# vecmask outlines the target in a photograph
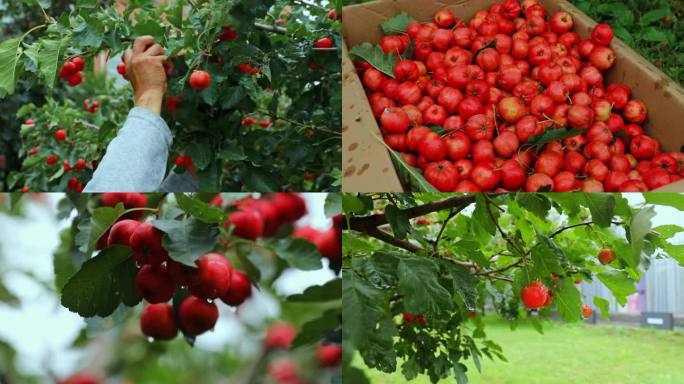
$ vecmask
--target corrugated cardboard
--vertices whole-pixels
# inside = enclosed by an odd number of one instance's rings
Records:
[[[417,20],[423,22],[429,21],[437,10],[446,7],[451,9],[457,17],[467,21],[479,10],[489,7],[495,0],[446,1],[426,0],[381,0],[363,4],[343,7],[343,35],[345,43],[343,55],[343,190],[349,192],[401,192],[402,188],[386,148],[373,135],[381,135],[372,113],[360,80],[348,55],[347,46],[355,46],[364,42],[378,44],[383,35],[380,25],[384,21],[404,11]],[[664,151],[679,151],[684,144],[684,90],[660,70],[621,41],[614,39],[612,45],[617,57],[616,63],[606,76],[607,83],[618,82],[626,84],[632,88],[634,97],[642,99],[648,108],[649,119],[644,127],[647,133],[660,141]],[[565,0],[539,0],[550,14],[563,10],[574,15],[575,31],[583,38],[589,37],[596,22]],[[659,191],[684,191],[684,181],[662,187]]]

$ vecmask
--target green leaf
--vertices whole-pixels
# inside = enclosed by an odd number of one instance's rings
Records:
[[[303,293],[292,295],[286,298],[290,302],[315,302],[339,300],[341,296],[342,283],[341,279],[337,278],[329,281],[323,285],[317,285],[307,288]]]
[[[206,253],[211,252],[215,248],[218,238],[219,230],[214,226],[203,223],[194,218],[190,218],[185,220],[153,220],[152,223],[155,227],[165,233],[162,239],[163,246],[167,251],[170,257],[174,260],[190,266],[194,266],[197,259]]]
[[[475,310],[477,306],[477,301],[479,296],[477,288],[479,281],[473,274],[469,272],[463,267],[457,267],[450,263],[443,263],[449,266],[449,271],[450,269],[454,289],[462,299],[468,310]]]
[[[98,316],[103,317],[109,316],[122,303],[129,306],[133,306],[140,302],[141,298],[135,288],[135,277],[138,270],[130,248],[125,246],[116,245],[107,248],[95,257],[90,259],[83,264],[81,269],[69,279],[62,292],[61,302],[64,307],[84,317]]]
[[[617,270],[610,270],[596,274],[599,279],[613,294],[618,303],[623,306],[626,304],[628,296],[636,292],[636,285],[634,281],[630,279],[626,272]]]
[[[385,207],[385,215],[393,231],[395,238],[402,239],[406,238],[406,234],[411,230],[411,227],[408,216],[400,209],[395,205],[390,204]]]
[[[404,307],[408,312],[416,314],[423,314],[432,318],[436,317],[440,312],[450,310],[452,306],[451,295],[437,280],[437,265],[431,260],[421,257],[404,257],[399,262],[397,274],[399,279],[398,284],[398,293],[404,296]]]
[[[352,48],[349,52],[351,56],[359,58],[367,62],[379,71],[384,73],[389,77],[394,78],[393,70],[399,58],[393,53],[386,55],[382,49],[378,46],[374,46],[369,43],[363,43]]]
[[[53,265],[55,273],[55,286],[60,292],[68,280],[76,271],[76,269],[72,260],[74,255],[71,252],[79,252],[72,246],[74,245],[72,235],[72,228],[64,228],[60,233],[60,246],[55,250],[53,260]]]
[[[319,317],[309,321],[303,324],[295,339],[293,340],[291,348],[297,348],[301,346],[313,344],[319,342],[325,333],[329,332],[334,329],[336,325],[340,323],[342,313],[340,308],[337,309],[330,309],[326,311]],[[339,299],[341,290],[338,290],[337,297]]]
[[[239,145],[236,140],[226,140],[223,144],[222,148],[218,154],[218,158],[228,161],[238,161],[246,159],[247,157],[244,152],[243,146]]]
[[[581,316],[581,303],[580,294],[573,282],[572,279],[565,278],[560,280],[560,287],[556,292],[555,300],[560,317],[565,321],[570,322],[578,321]]]
[[[206,169],[211,162],[214,156],[210,142],[207,140],[198,139],[196,138],[190,143],[186,149],[187,153],[191,156],[193,164],[199,169],[202,170]]]
[[[326,217],[330,218],[338,215],[343,212],[342,207],[342,195],[339,193],[328,193],[325,200],[324,207],[324,212]]]
[[[243,181],[247,190],[255,192],[272,192],[279,189],[278,178],[276,177],[270,172],[264,169],[255,167],[250,167],[243,173],[244,177]]]
[[[389,314],[389,303],[386,292],[376,288],[355,273],[343,272],[342,280],[343,284],[342,292],[343,310],[343,340],[349,343],[360,351],[364,360],[369,367],[381,367],[383,371],[390,372],[396,370],[396,353],[393,346],[397,330]]]
[[[644,193],[643,195],[646,203],[651,204],[661,205],[668,206],[675,208],[681,211],[684,211],[684,195],[677,193]]]
[[[351,213],[364,213],[366,210],[365,205],[361,198],[353,194],[348,193],[344,193],[342,196],[342,207],[344,212],[348,214]]]
[[[179,207],[184,211],[201,221],[209,224],[218,223],[222,223],[226,220],[226,216],[223,210],[217,207],[213,207],[201,200],[194,198],[183,193],[175,193],[174,195]]]
[[[289,265],[300,270],[317,270],[322,267],[320,251],[316,246],[307,240],[299,238],[283,238],[271,241],[267,244],[276,254],[280,258],[288,262]]]
[[[40,71],[45,80],[45,82],[51,89],[54,84],[57,74],[58,69],[60,66],[60,60],[65,46],[70,40],[66,38],[59,40],[55,40],[41,39],[40,42],[41,47],[38,56],[39,65]]]
[[[516,201],[521,207],[526,209],[543,219],[545,219],[551,207],[551,204],[549,200],[545,195],[536,193],[517,193],[516,196]]]
[[[524,145],[533,145],[536,149],[537,153],[542,150],[545,144],[556,141],[561,141],[566,138],[576,136],[584,131],[580,129],[572,129],[568,130],[562,129],[550,129],[543,132],[542,134],[530,137]]]
[[[387,147],[398,174],[403,181],[410,185],[410,189],[416,192],[433,192],[435,193],[440,192],[425,179],[420,171],[410,166],[400,154],[387,146],[383,140],[383,144]]]
[[[659,29],[653,28],[654,27],[649,27],[640,34],[640,38],[645,41],[651,42],[668,43],[668,36],[664,32]]]
[[[89,221],[83,221],[78,224],[78,232],[75,239],[76,244],[79,248],[79,250],[89,256],[91,255],[98,240],[125,211],[124,207],[122,203],[118,203],[115,207],[102,207],[94,209],[92,216]]]
[[[14,93],[15,86],[16,72],[18,61],[21,55],[20,45],[22,39],[16,38],[6,40],[0,43],[0,89],[4,89],[9,94]]]
[[[399,261],[399,257],[394,254],[382,251],[373,253],[372,257],[357,258],[357,262],[356,269],[360,271],[367,280],[374,285],[380,287],[395,287],[397,283],[397,270]]]
[[[415,19],[410,16],[405,12],[401,12],[400,14],[389,19],[383,22],[381,26],[385,35],[390,35],[401,34],[405,33],[409,24],[415,22]]]
[[[496,225],[490,216],[487,206],[487,202],[482,194],[476,194],[476,205],[472,215],[471,226],[471,233],[480,243],[482,245],[486,244],[489,240],[496,232]],[[491,212],[494,217],[494,220],[498,220],[499,209],[493,209]]]
[[[643,25],[647,25],[657,21],[661,21],[667,16],[673,14],[669,8],[658,8],[660,9],[655,9],[648,12],[641,16],[638,22]]]
[[[594,296],[593,299],[594,305],[598,308],[605,319],[610,320],[609,307],[609,301],[598,296]]]
[[[684,232],[684,228],[677,225],[664,225],[653,228],[653,232],[654,231],[658,233],[661,240],[665,240],[670,238],[676,234],[682,232]]]
[[[592,220],[600,227],[607,227],[611,225],[611,221],[614,215],[615,203],[615,199],[613,195],[601,193],[583,193],[587,206],[588,206],[592,216]]]
[[[632,219],[629,226],[630,238],[629,238],[632,251],[632,265],[638,265],[643,247],[644,239],[651,229],[651,220],[656,214],[653,206],[641,208]]]

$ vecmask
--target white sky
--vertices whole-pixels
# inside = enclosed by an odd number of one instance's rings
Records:
[[[29,372],[39,374],[51,371],[60,376],[66,375],[78,368],[79,360],[84,357],[82,352],[70,350],[69,347],[84,325],[83,319],[60,305],[59,298],[52,289],[47,289],[24,275],[30,273],[51,287],[54,279],[52,255],[59,243],[58,232],[69,225],[69,220],[59,221],[54,219],[56,203],[61,198],[61,194],[46,194],[46,203],[28,203],[26,219],[0,215],[0,272],[4,272],[6,286],[21,299],[21,306],[15,309],[0,303],[0,339],[8,341],[18,351],[20,369]],[[254,297],[239,307],[239,315],[226,305],[219,305],[221,313],[214,332],[197,338],[196,347],[214,351],[225,350],[228,345],[245,353],[257,353],[259,340],[244,340],[245,324],[258,324],[269,318],[278,318],[280,310],[277,300],[264,292],[254,290]],[[323,259],[325,265],[321,270],[308,272],[288,270],[275,282],[274,287],[280,295],[288,295],[301,292],[308,286],[322,284],[334,278],[334,274],[327,268],[327,259]],[[309,224],[320,229],[328,228],[332,223],[324,216],[323,205],[326,194],[322,193],[305,194],[309,215],[302,219],[299,224]]]

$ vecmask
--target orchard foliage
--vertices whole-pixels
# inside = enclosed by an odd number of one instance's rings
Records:
[[[95,56],[105,51],[115,61],[138,36],[151,35],[165,48],[173,67],[169,77],[167,101],[162,115],[175,134],[168,169],[181,172],[186,168],[175,167],[174,160],[179,156],[187,155],[191,158],[202,190],[237,190],[262,191],[285,190],[338,190],[341,135],[340,97],[340,20],[328,17],[329,10],[337,6],[328,2],[306,2],[237,0],[229,1],[173,1],[163,4],[148,0],[131,1],[121,16],[115,4],[86,0],[64,12],[53,14],[47,6],[43,23],[0,43],[0,96],[12,95],[19,80],[30,79],[50,90],[65,87],[67,83],[58,76],[64,63],[76,57],[85,58],[84,83],[65,92],[78,105],[85,98],[92,99],[102,92],[95,90],[89,95],[78,94],[77,89],[95,81]],[[53,173],[39,175],[46,170],[24,166],[21,175],[13,178],[11,187],[21,189],[20,179],[34,183],[40,189]],[[212,81],[207,89],[196,90],[189,86],[190,75],[197,70],[207,71]],[[83,137],[79,145],[96,147],[92,155],[101,156],[108,141]],[[34,127],[36,137],[42,135],[47,142],[56,121],[54,114],[50,120]],[[316,48],[316,41],[325,37],[333,38],[333,48]],[[246,117],[252,117],[265,124],[241,124]],[[116,127],[122,125],[120,120],[102,119]],[[63,147],[64,157],[77,156]],[[47,183],[50,188],[59,189],[64,185]],[[99,110],[107,117],[106,104]],[[22,118],[32,118],[23,112]]]
[[[617,194],[435,194],[403,194],[343,195],[343,206],[348,220],[343,236],[343,277],[345,377],[354,377],[357,383],[369,382],[360,370],[349,365],[354,351],[358,352],[367,366],[385,372],[395,372],[399,361],[403,375],[410,380],[420,374],[428,374],[432,382],[454,375],[458,383],[468,382],[464,360],[471,359],[479,370],[484,357],[505,359],[505,351],[486,335],[482,316],[496,314],[509,321],[513,330],[520,319],[528,319],[540,333],[543,319],[554,313],[567,322],[577,321],[590,314],[588,306],[598,309],[604,317],[609,317],[607,297],[595,297],[593,302],[585,302],[575,283],[581,281],[600,281],[611,291],[619,304],[625,305],[627,296],[636,292],[636,284],[654,258],[673,257],[684,266],[684,250],[681,245],[671,245],[667,240],[684,229],[676,225],[652,226],[656,204],[667,205],[684,211],[684,196],[676,194],[644,194],[645,204],[631,205],[624,196]],[[605,265],[598,259],[600,249],[612,249],[616,258]]]
[[[136,338],[144,339],[140,332],[159,341],[174,339],[179,333],[192,345],[198,335],[213,329],[217,317],[225,315],[227,305],[236,307],[257,291],[266,291],[280,301],[284,320],[291,322],[286,333],[269,330],[263,342],[266,356],[258,363],[265,366],[255,370],[255,375],[266,375],[268,365],[285,355],[293,366],[317,363],[309,370],[297,369],[299,378],[314,381],[314,377],[337,376],[338,347],[341,342],[340,278],[306,289],[303,293],[281,297],[271,285],[289,268],[307,271],[322,269],[322,256],[318,245],[294,235],[295,220],[306,214],[306,208],[291,216],[294,205],[276,205],[277,200],[289,197],[277,194],[258,197],[247,194],[227,194],[215,195],[113,193],[98,195],[69,193],[59,204],[59,218],[73,217],[71,225],[60,233],[61,245],[54,254],[55,282],[63,306],[85,318],[92,330],[98,329],[105,324],[122,326],[132,318],[142,329],[135,332]],[[237,234],[238,227],[255,224],[236,220],[234,213],[258,210],[257,218],[270,226],[272,232],[260,234],[255,240]],[[338,196],[330,195],[326,202],[326,213],[330,218],[342,212]],[[270,345],[269,336],[278,338],[280,344]],[[339,267],[339,261],[331,260],[331,268]],[[335,232],[340,236],[339,226],[332,226]],[[138,310],[133,307],[143,307],[142,316]]]

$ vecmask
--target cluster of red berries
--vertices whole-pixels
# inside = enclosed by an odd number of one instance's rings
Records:
[[[233,41],[237,39],[238,33],[238,31],[232,29],[232,25],[227,25],[223,27],[223,33],[217,38],[221,41]]]
[[[83,81],[83,77],[81,72],[84,68],[85,62],[83,58],[77,56],[65,62],[61,68],[59,73],[59,77],[66,80],[70,86],[78,86]]]
[[[270,377],[278,383],[283,384],[303,384],[304,382],[300,377],[299,369],[296,362],[288,357],[278,357],[269,363],[267,370]],[[271,351],[279,349],[289,349],[297,333],[295,328],[291,325],[286,323],[277,323],[270,326],[267,330],[264,340],[264,346],[266,350]],[[323,368],[334,368],[340,365],[342,357],[342,347],[338,344],[323,344],[318,346],[316,352],[316,356],[319,366]]]
[[[267,128],[271,126],[272,124],[273,123],[269,120],[264,120],[262,121],[250,116],[247,117],[246,117],[241,121],[241,125],[246,126],[254,125],[257,124],[263,128]]]
[[[253,76],[259,74],[261,71],[261,67],[253,67],[249,64],[243,63],[244,64],[239,64],[237,67],[238,70],[242,72]]]
[[[175,163],[176,167],[182,167],[186,169],[189,169],[193,164],[192,159],[190,155],[180,155],[182,156],[178,156],[175,160]]]
[[[655,189],[684,177],[684,153],[662,153],[658,141],[644,134],[642,125],[647,119],[647,110],[643,101],[632,98],[631,88],[623,84],[607,84],[603,74],[613,66],[616,57],[609,45],[615,34],[607,24],[597,24],[589,38],[583,40],[573,31],[574,21],[570,14],[560,11],[547,19],[545,10],[536,0],[505,0],[479,12],[466,24],[447,9],[438,10],[432,22],[409,24],[406,34],[384,36],[379,45],[385,53],[403,54],[410,45],[414,47],[411,59],[400,59],[393,68],[393,79],[362,60],[356,64],[387,145],[400,153],[409,165],[421,169],[426,179],[441,191],[551,191],[628,192]],[[539,155],[528,141],[551,129],[579,128],[580,134],[546,144]],[[429,126],[439,127],[442,136]]]
[[[90,99],[84,99],[83,102],[84,107],[86,108],[87,112],[91,113],[95,113],[99,107],[100,105],[98,100],[93,100],[91,103]]]
[[[427,321],[424,315],[422,314],[415,315],[407,312],[406,312],[404,313],[403,314],[403,322],[407,324],[417,324],[421,326],[425,326],[427,325]]]

